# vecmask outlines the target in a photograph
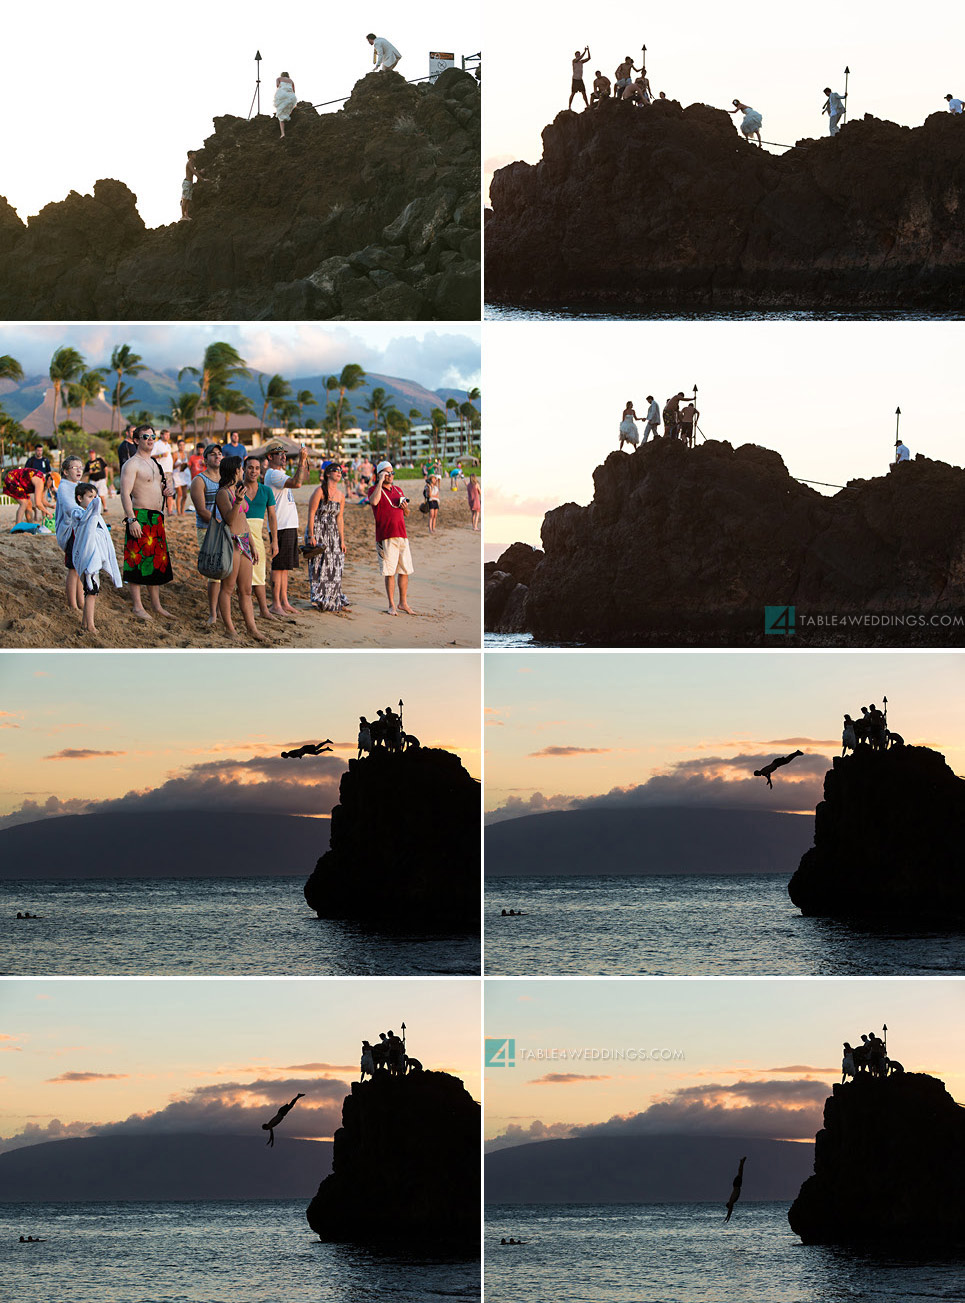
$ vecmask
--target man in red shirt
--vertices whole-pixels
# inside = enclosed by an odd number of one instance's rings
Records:
[[[367,498],[375,514],[376,546],[381,572],[384,578],[388,604],[387,613],[396,616],[399,608],[409,614],[415,614],[407,603],[408,579],[413,570],[410,550],[405,525],[405,518],[409,510],[409,503],[402,490],[394,482],[394,469],[387,460],[378,464],[375,486]],[[394,586],[396,573],[399,580],[399,602],[396,606]]]

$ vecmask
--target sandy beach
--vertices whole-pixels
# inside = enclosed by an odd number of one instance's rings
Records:
[[[345,505],[346,560],[343,591],[353,605],[345,614],[317,612],[309,602],[308,570],[304,558],[289,579],[289,597],[299,615],[283,620],[255,618],[266,643],[257,643],[247,635],[235,598],[232,612],[239,638],[232,640],[220,625],[207,627],[206,582],[196,569],[197,547],[194,514],[165,519],[174,579],[163,588],[162,601],[172,618],[156,617],[148,624],[133,618],[128,588],[117,590],[105,576],[96,610],[97,636],[82,632],[79,613],[69,611],[65,604],[63,555],[53,535],[10,534],[17,508],[0,506],[0,648],[258,648],[475,648],[481,643],[481,534],[472,532],[464,487],[454,494],[444,489],[436,534],[430,536],[426,519],[414,506],[407,521],[414,567],[408,597],[416,616],[386,614],[384,583],[377,568],[372,511],[367,506]],[[107,514],[120,564],[124,535],[120,497],[109,498]],[[305,486],[295,491],[302,529],[313,488]],[[415,504],[421,498],[421,481],[403,481]]]

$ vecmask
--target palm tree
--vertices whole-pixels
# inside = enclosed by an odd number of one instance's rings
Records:
[[[129,417],[130,421],[134,426],[147,425],[152,425],[154,420],[153,414],[145,409],[141,409]],[[127,392],[132,396],[132,392],[128,388]],[[131,398],[126,401],[130,402]]]
[[[18,383],[24,379],[24,374],[21,364],[16,359],[9,355],[1,355],[0,360],[0,379],[8,379]],[[4,441],[7,430],[13,423],[12,418],[0,407],[0,473],[2,473],[4,462]]]
[[[185,426],[193,421],[200,397],[197,393],[181,392],[176,400],[172,398],[170,408],[170,418],[172,422],[178,424],[181,437],[185,437]]]
[[[218,380],[213,380],[210,385],[208,393],[208,406],[212,413],[222,413],[224,417],[223,431],[228,431],[229,418],[232,415],[241,415],[254,414],[255,409],[253,402],[249,397],[238,390],[224,385]]]
[[[187,367],[181,369],[178,374],[179,384],[184,375],[191,375],[196,379],[199,385],[199,420],[207,419],[200,414],[207,405],[210,386],[216,381],[225,387],[233,380],[252,378],[246,362],[232,345],[224,342],[215,342],[208,346],[205,351],[201,368]]]
[[[53,416],[53,430],[57,430],[57,410],[63,385],[73,383],[83,371],[85,364],[83,356],[76,350],[70,347],[61,347],[54,352],[49,369],[49,375],[54,387]]]
[[[87,404],[97,400],[105,386],[106,376],[104,370],[94,369],[83,373],[76,385],[70,386],[71,392],[81,410],[80,426],[84,429],[84,414]]]
[[[117,400],[122,388],[123,379],[125,375],[135,377],[147,369],[140,356],[133,352],[129,345],[125,344],[114,348],[111,358],[111,369],[116,373],[117,379],[115,387],[115,399],[112,410],[112,422],[111,429],[113,433],[113,410],[118,412],[118,427],[120,423],[121,403]]]
[[[384,415],[386,431],[390,441],[390,459],[394,457],[401,459],[405,453],[405,442],[411,431],[411,420],[404,415],[398,408],[390,407]]]
[[[133,389],[129,386],[121,384],[115,392],[115,399],[119,416],[123,409],[133,406],[135,399]],[[149,423],[151,419],[149,415],[147,422],[143,422],[131,421],[132,424]]]
[[[265,418],[269,405],[273,408],[291,397],[292,392],[291,385],[279,374],[275,374],[269,379],[267,389],[264,384],[264,376],[259,377],[259,388],[264,400],[260,428],[260,435],[263,441],[264,435]]]
[[[380,415],[394,400],[394,396],[389,394],[381,387],[375,387],[372,391],[368,402],[362,405],[361,410],[372,417],[369,429],[378,431],[380,424]]]
[[[301,422],[300,404],[296,401],[286,400],[275,404],[273,409],[285,425],[286,431],[290,431],[300,426]]]
[[[436,407],[431,410],[430,417],[432,428],[432,448],[434,456],[438,456],[438,439],[440,431],[444,431],[448,423],[446,413],[440,408]]]
[[[300,424],[304,424],[303,410],[305,406],[318,406],[313,393],[307,389],[303,389],[297,393],[297,402],[299,409],[299,414]]]
[[[357,364],[347,364],[342,370],[337,381],[339,396],[337,406],[337,434],[341,436],[341,416],[346,392],[357,390],[365,385],[366,374],[363,368]]]

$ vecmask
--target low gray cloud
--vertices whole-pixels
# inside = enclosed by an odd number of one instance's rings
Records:
[[[130,1074],[120,1073],[101,1073],[77,1071],[69,1071],[52,1078],[46,1079],[48,1083],[54,1084],[59,1083],[80,1083],[98,1081],[110,1081],[127,1079]]]
[[[54,761],[65,760],[78,760],[105,757],[113,757],[126,755],[127,751],[80,749],[64,749],[56,753],[43,757],[44,760]]]
[[[546,811],[604,808],[692,806],[780,811],[810,810],[822,799],[824,774],[830,767],[830,758],[821,754],[805,754],[778,770],[772,779],[774,789],[769,789],[763,779],[754,777],[753,772],[776,758],[771,751],[723,756],[689,758],[673,763],[666,772],[653,775],[643,783],[613,788],[605,793],[580,797],[561,794],[550,797],[538,792],[527,798],[510,796],[500,808],[486,813],[485,822],[490,823]]]
[[[542,1077],[531,1080],[528,1085],[551,1084],[568,1084],[603,1081],[612,1079],[609,1075],[598,1075],[571,1073],[548,1073]]]
[[[527,1128],[511,1122],[502,1134],[486,1140],[484,1144],[484,1152],[491,1152],[496,1150],[538,1141],[567,1138],[573,1134],[573,1123],[555,1123],[547,1124],[535,1119]]]
[[[590,748],[571,746],[548,746],[538,751],[529,754],[529,758],[558,757],[568,757],[580,755],[593,755],[608,754],[612,753],[612,748]]]

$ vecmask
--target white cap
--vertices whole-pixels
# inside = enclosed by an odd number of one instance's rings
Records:
[[[385,471],[393,471],[393,465],[388,461],[383,461],[377,464],[376,473],[379,474]]]

